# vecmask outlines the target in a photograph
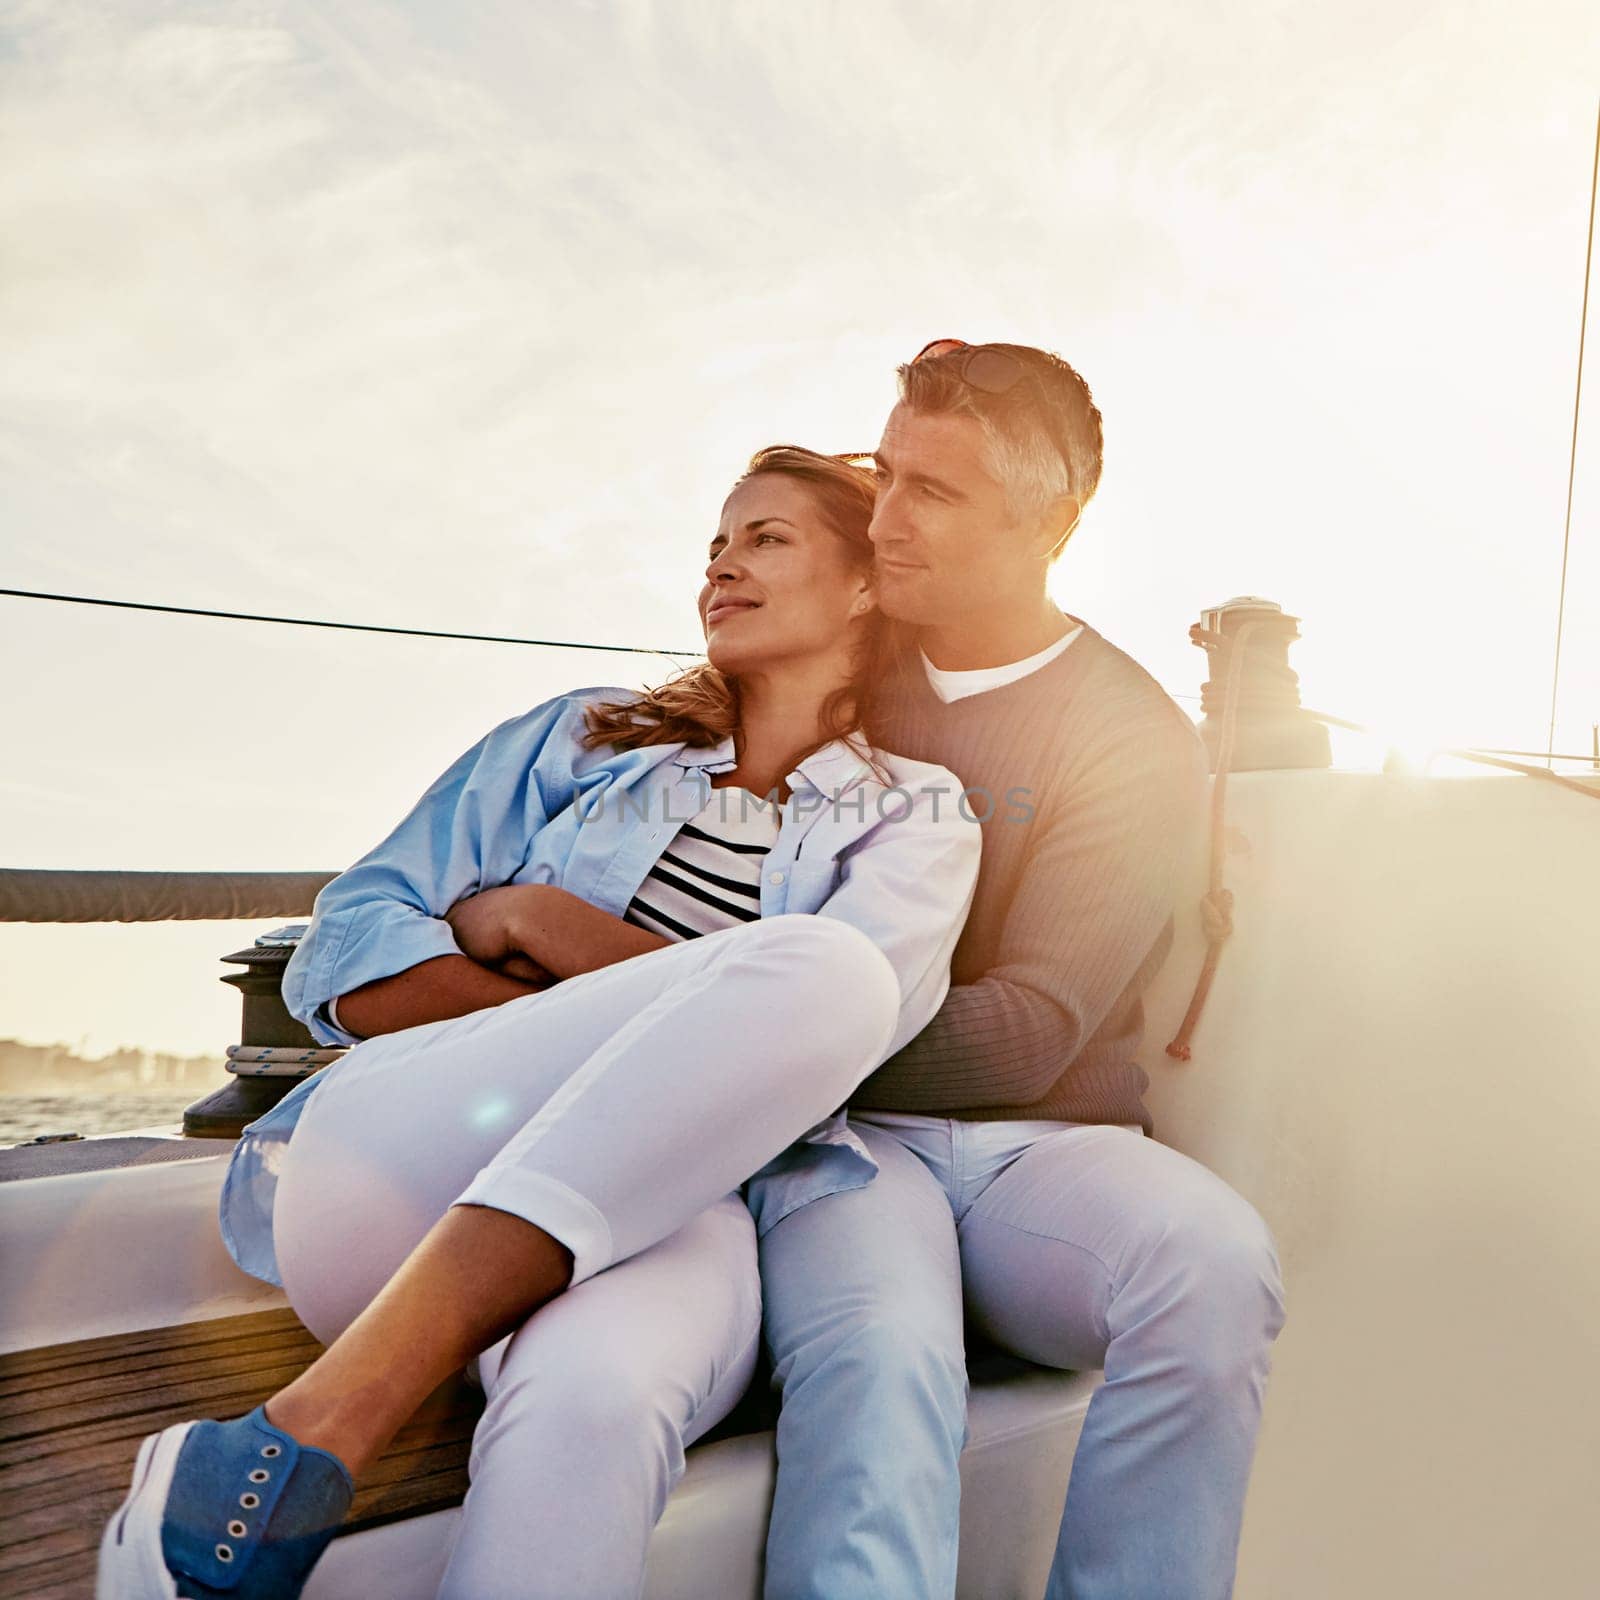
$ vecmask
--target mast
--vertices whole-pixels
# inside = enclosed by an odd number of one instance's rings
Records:
[[[1567,572],[1579,421],[1594,227],[1597,182],[1600,178],[1600,111],[1597,111],[1595,155],[1591,179],[1591,203],[1586,244],[1586,258],[1573,424],[1569,464],[1569,473],[1550,712],[1547,742],[1547,768],[1552,766],[1554,745]]]

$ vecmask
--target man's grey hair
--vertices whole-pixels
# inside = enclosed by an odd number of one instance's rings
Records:
[[[1043,512],[1052,501],[1069,494],[1085,507],[1099,483],[1103,446],[1102,419],[1086,383],[1072,367],[1055,355],[1026,346],[994,345],[1021,363],[1029,374],[1004,394],[994,395],[966,383],[960,373],[964,351],[926,357],[898,368],[899,398],[917,412],[945,412],[972,417],[983,430],[985,466],[1004,489],[1009,513],[1017,520]]]

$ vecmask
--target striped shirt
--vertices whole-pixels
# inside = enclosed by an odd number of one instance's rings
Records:
[[[731,786],[713,790],[706,806],[682,828],[669,848],[659,857],[626,910],[624,920],[673,941],[686,940],[760,917],[760,883],[764,860],[778,837],[782,811],[745,789]]]

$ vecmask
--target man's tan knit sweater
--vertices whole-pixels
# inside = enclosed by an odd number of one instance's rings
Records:
[[[953,960],[951,990],[932,1023],[863,1084],[852,1105],[982,1120],[1038,1119],[1151,1124],[1141,1098],[1149,1081],[1137,1060],[1143,1032],[1142,995],[1169,950],[1177,885],[1203,834],[1207,780],[1205,750],[1189,718],[1132,659],[1087,626],[1066,651],[1024,679],[946,704],[934,694],[915,652],[898,670],[878,742],[889,751],[947,766],[968,787],[970,811],[988,816],[975,901]]]

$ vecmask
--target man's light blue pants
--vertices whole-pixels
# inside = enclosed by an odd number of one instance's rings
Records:
[[[881,1167],[872,1183],[806,1205],[770,1230],[760,1246],[767,1336],[784,1402],[778,1429],[779,1472],[767,1549],[766,1600],[946,1600],[955,1593],[959,1494],[958,1460],[965,1433],[963,1314],[991,1341],[1040,1365],[1105,1371],[1078,1444],[1047,1593],[1049,1600],[1221,1600],[1231,1592],[1243,1507],[1274,1340],[1285,1318],[1275,1246],[1259,1214],[1215,1174],[1170,1148],[1119,1127],[968,1123],[870,1113],[852,1122]]]

